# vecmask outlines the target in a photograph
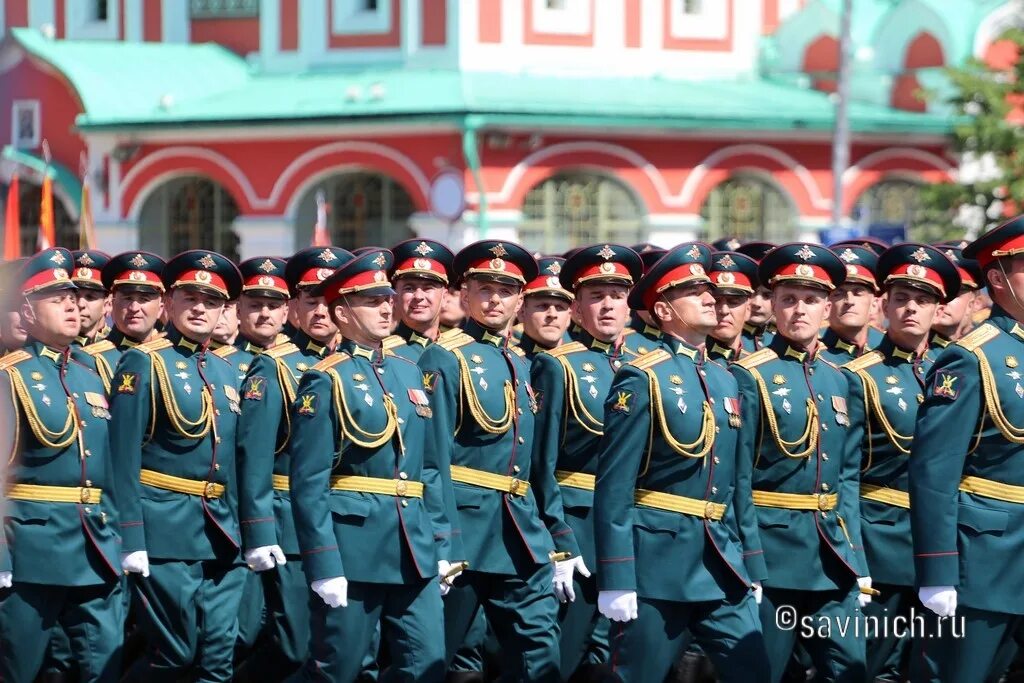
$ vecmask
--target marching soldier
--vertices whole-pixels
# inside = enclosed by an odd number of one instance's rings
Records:
[[[444,677],[444,647],[435,630],[442,619],[441,589],[437,580],[448,570],[450,527],[443,489],[451,484],[423,437],[435,414],[415,364],[384,349],[381,342],[390,332],[394,293],[387,274],[394,262],[389,251],[372,249],[342,266],[319,287],[344,338],[338,352],[321,361],[302,378],[291,413],[293,449],[290,484],[296,528],[306,576],[316,597],[312,599],[312,638],[309,657],[300,673],[303,680],[354,681],[379,624],[390,648],[391,675],[400,680],[441,681]]]
[[[750,302],[750,312],[748,321],[744,326],[742,337],[744,349],[748,352],[756,351],[770,344],[774,335],[775,327],[772,321],[773,315],[771,293],[766,283],[762,283],[755,290]],[[766,242],[749,242],[738,247],[735,251],[751,258],[758,263],[776,245]]]
[[[717,322],[708,271],[712,263],[710,246],[688,242],[673,249],[640,280],[629,297],[634,309],[643,306],[656,316],[665,335],[665,346],[625,364],[615,377],[605,403],[603,433],[598,452],[594,512],[600,612],[613,621],[610,637],[612,666],[623,681],[663,681],[688,636],[693,637],[715,665],[721,681],[767,681],[768,664],[761,636],[756,604],[764,572],[750,490],[750,460],[738,459],[736,446],[740,431],[740,408],[736,382],[723,366],[706,360],[704,341]]]
[[[226,302],[224,309],[215,329],[210,344],[210,349],[215,351],[225,347],[231,347],[236,341],[239,334],[239,324],[238,301],[236,300]]]
[[[932,364],[927,355],[929,330],[940,303],[947,302],[958,294],[961,282],[956,268],[937,248],[909,243],[891,247],[878,260],[876,272],[886,294],[885,312],[889,329],[877,348],[843,366],[850,383],[850,403],[860,405],[867,422],[862,451],[860,502],[865,555],[875,587],[882,595],[864,608],[865,614],[883,620],[909,615],[910,608],[915,605],[913,563],[907,472],[918,406],[923,398],[925,374]],[[869,634],[867,642],[867,681],[883,675],[889,680],[904,680],[902,661],[909,639],[900,639],[891,631]]]
[[[551,463],[531,462],[535,415],[544,399],[533,392],[525,359],[507,343],[508,328],[521,304],[521,287],[538,276],[536,260],[520,246],[488,239],[465,247],[455,258],[453,269],[463,276],[463,302],[468,318],[462,333],[447,335],[426,350],[419,362],[426,392],[432,398],[434,415],[428,426],[426,449],[437,453],[444,468],[450,464],[457,518],[453,523],[452,549],[446,560],[467,560],[469,568],[447,597],[445,607],[445,635],[448,659],[461,643],[477,609],[483,609],[502,646],[502,672],[511,680],[558,681],[557,601],[552,592],[553,570],[549,555],[554,550],[578,553],[571,531],[562,518],[561,502]]]
[[[573,301],[573,294],[564,288],[559,278],[565,259],[558,257],[543,257],[538,260],[538,276],[523,287],[523,304],[517,316],[523,326],[523,332],[518,345],[529,362],[542,352],[556,348],[568,341],[567,332],[571,322],[570,307]]]
[[[641,355],[659,348],[661,344],[661,331],[656,321],[649,312],[643,309],[637,309],[632,312],[631,322],[623,334],[623,344],[626,351],[634,355]],[[645,273],[666,254],[666,250],[649,245],[642,245],[646,249],[640,250],[634,249],[641,259]]]
[[[742,333],[750,314],[750,301],[759,284],[757,277],[757,262],[751,258],[737,252],[716,252],[712,257],[712,264],[709,276],[714,288],[712,292],[715,300],[717,323],[706,341],[707,357],[727,365],[749,354],[742,344]]]
[[[163,299],[164,287],[161,277],[165,263],[160,257],[144,252],[127,252],[111,258],[102,269],[101,277],[104,288],[112,293],[111,312],[113,328],[104,340],[88,345],[75,352],[78,359],[96,370],[103,381],[109,395],[115,367],[125,351],[151,339],[154,335],[156,326],[163,312]]]
[[[384,340],[384,347],[415,363],[428,345],[436,341],[439,334],[439,317],[449,282],[450,271],[454,254],[444,245],[433,240],[415,239],[401,242],[391,250],[395,261],[393,282],[396,293],[396,311],[399,322],[394,334]]]
[[[1002,672],[990,670],[1001,642],[1009,640],[1024,614],[1024,600],[1018,588],[1024,581],[1024,567],[1018,559],[1024,538],[1024,470],[1020,460],[1024,438],[1024,385],[1018,365],[1024,354],[1024,311],[1021,273],[1024,269],[1024,218],[1017,217],[983,235],[963,249],[963,257],[977,260],[995,304],[988,321],[941,352],[928,376],[916,426],[909,464],[910,510],[918,594],[924,606],[941,617],[957,615],[957,632],[951,636],[948,619],[941,639],[922,643],[922,656],[913,658],[922,668],[912,674],[912,679],[957,682],[976,681],[988,674],[998,677]]]
[[[23,346],[27,338],[27,333],[22,325],[20,311],[22,298],[18,286],[18,272],[28,258],[20,258],[0,264],[0,357]]]
[[[963,257],[963,249],[968,244],[959,240],[935,245],[956,265],[961,278],[961,285],[959,294],[940,308],[935,315],[930,342],[930,347],[933,356],[937,357],[938,353],[950,344],[966,335],[974,326],[972,316],[977,308],[978,294],[982,280],[981,271],[976,261]]]
[[[293,450],[290,438],[293,423],[289,415],[302,374],[332,353],[337,330],[323,297],[313,293],[337,268],[353,258],[347,250],[333,247],[313,247],[300,251],[289,259],[282,273],[279,259],[266,259],[256,264],[255,284],[266,283],[260,292],[291,293],[297,329],[290,340],[253,357],[242,388],[242,411],[238,426],[239,511],[245,560],[251,569],[262,574],[269,641],[239,667],[238,678],[244,680],[283,679],[300,666],[308,655],[309,633],[308,584],[302,571],[293,518],[288,478]]]
[[[864,423],[859,404],[850,404],[848,381],[838,368],[817,356],[822,347],[817,334],[830,309],[828,295],[848,274],[843,260],[822,246],[793,243],[774,248],[759,263],[759,281],[772,289],[772,305],[778,330],[770,345],[731,366],[739,386],[743,428],[739,442],[739,456],[753,463],[752,487],[763,553],[756,556],[768,572],[760,614],[774,681],[780,680],[799,633],[776,623],[776,608],[788,605],[798,618],[831,619],[853,618],[858,608],[869,602],[870,579],[864,562],[860,530],[859,493],[860,442]],[[835,628],[803,642],[820,674],[838,681],[862,681],[864,677],[864,643],[849,630]]]
[[[822,359],[840,365],[861,356],[878,345],[883,335],[870,325],[872,310],[876,303],[879,290],[875,275],[879,257],[873,251],[862,246],[839,243],[829,248],[844,262],[847,272],[845,281],[830,292],[831,309],[827,327],[821,337],[823,348],[819,351]]]
[[[735,252],[743,244],[740,239],[735,236],[729,236],[727,237],[719,238],[711,243],[711,246],[714,252],[723,252],[728,251]]]
[[[132,348],[122,355],[111,386],[111,448],[115,456],[119,513],[123,540],[121,567],[129,574],[136,619],[147,640],[147,650],[126,675],[127,681],[177,680],[190,674],[203,681],[225,681],[231,678],[237,619],[246,567],[240,563],[235,468],[235,426],[240,407],[235,375],[228,362],[206,350],[225,301],[237,297],[242,283],[237,268],[223,256],[202,249],[179,254],[168,262],[161,275],[167,294],[168,335]]]
[[[71,278],[77,288],[78,305],[81,319],[81,330],[73,345],[81,347],[102,340],[106,332],[106,318],[111,310],[111,300],[110,293],[103,284],[101,276],[102,268],[110,261],[110,256],[98,250],[80,250],[71,252],[74,263]]]
[[[7,681],[32,681],[40,670],[51,640],[45,636],[54,627],[66,634],[82,681],[117,681],[120,675],[124,615],[111,455],[108,446],[108,406],[102,382],[96,374],[71,358],[70,347],[81,328],[76,293],[68,271],[72,266],[71,253],[65,249],[47,249],[28,259],[13,283],[22,301],[22,323],[30,335],[24,347],[0,359],[2,399],[4,463],[9,463],[8,484],[0,493],[7,529],[0,541],[0,676]]]
[[[643,265],[638,255],[627,247],[607,244],[586,247],[575,252],[561,268],[561,286],[574,294],[573,312],[581,328],[574,341],[535,356],[530,374],[534,392],[541,397],[542,409],[536,415],[534,461],[554,464],[554,475],[560,486],[565,519],[582,554],[555,562],[554,591],[563,605],[560,611],[561,637],[561,676],[568,679],[582,663],[599,664],[607,660],[607,629],[602,629],[597,647],[601,652],[600,661],[587,661],[600,620],[597,605],[597,584],[589,568],[596,566],[594,553],[593,496],[598,442],[603,431],[603,406],[617,369],[636,356],[624,352],[620,338],[631,313],[627,296],[635,280],[641,277]]]

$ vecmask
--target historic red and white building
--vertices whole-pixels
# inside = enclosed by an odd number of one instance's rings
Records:
[[[89,182],[99,245],[110,252],[138,247],[164,253],[201,245],[239,257],[289,253],[310,242],[317,192],[325,193],[334,241],[346,247],[391,243],[415,234],[440,238],[456,247],[484,235],[516,240],[545,253],[592,241],[671,243],[730,234],[775,240],[815,238],[830,222],[833,199],[830,149],[837,54],[837,0],[0,0],[0,147],[0,184],[19,173],[25,246],[34,239],[44,139],[52,152],[61,240],[74,244],[83,176]],[[842,214],[864,227],[912,225],[917,186],[954,175],[956,162],[946,146],[951,120],[942,101],[922,102],[915,93],[949,89],[941,68],[974,57],[1005,59],[998,35],[1023,21],[1022,3],[987,0],[859,0],[855,2],[851,166],[843,176]]]

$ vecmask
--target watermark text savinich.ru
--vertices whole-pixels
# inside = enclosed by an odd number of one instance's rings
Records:
[[[779,605],[775,612],[775,623],[777,628],[784,631],[797,631],[800,638],[823,638],[844,637],[869,638],[900,638],[934,639],[945,637],[962,638],[965,630],[965,617],[960,616],[937,618],[930,612],[911,608],[909,614],[887,615],[867,615],[860,613],[853,615],[800,615],[796,609],[789,605]]]

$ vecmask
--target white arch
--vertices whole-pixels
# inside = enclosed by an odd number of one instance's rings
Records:
[[[875,164],[892,158],[913,159],[931,165],[937,170],[947,173],[952,173],[956,169],[950,162],[930,152],[913,148],[897,147],[877,151],[867,155],[845,171],[842,178],[844,187],[850,185],[860,174],[864,169],[869,168]]]
[[[974,36],[973,53],[975,57],[981,59],[984,55],[985,49],[1005,31],[1010,28],[1024,28],[1024,0],[1012,0],[991,12],[980,22]]]
[[[220,185],[228,194],[232,194],[226,186],[217,179],[212,177],[202,169],[188,167],[186,168],[178,168],[159,174],[149,181],[140,189],[128,211],[125,217],[137,222],[141,215],[141,211],[147,201],[158,187],[178,178],[198,176]],[[237,199],[232,195],[232,199],[237,203]]]
[[[290,220],[296,220],[301,200],[313,187],[327,179],[335,176],[354,173],[371,173],[384,175],[404,189],[404,184],[392,176],[383,173],[378,169],[366,166],[365,164],[351,163],[328,167],[306,178],[291,195],[285,208],[284,216]]]
[[[121,187],[126,188],[146,169],[156,163],[165,159],[180,156],[192,157],[206,160],[218,166],[234,180],[242,190],[245,197],[246,202],[255,208],[260,205],[260,201],[250,181],[242,169],[224,155],[204,148],[193,146],[177,146],[159,150],[145,157],[132,167],[128,173],[122,178]],[[190,169],[188,173],[183,173],[184,169],[175,169],[159,177],[187,175],[194,173],[205,174],[195,169]],[[136,195],[136,199],[132,205],[129,216],[133,218],[137,217],[136,211],[141,207],[139,199],[142,195],[141,189]],[[146,186],[150,191],[155,183],[151,180]]]
[[[647,204],[633,186],[606,167],[592,164],[572,164],[558,170],[540,181],[528,190],[527,194],[542,185],[551,178],[562,173],[586,173],[599,176],[621,187],[635,203],[641,220],[645,219],[649,212]]]

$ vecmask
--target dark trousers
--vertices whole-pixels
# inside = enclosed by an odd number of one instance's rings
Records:
[[[872,584],[882,594],[876,597],[864,608],[863,613],[867,620],[876,619],[880,627],[868,633],[866,640],[866,659],[867,681],[878,679],[895,682],[904,680],[906,673],[903,668],[909,655],[910,636],[898,637],[893,621],[898,617],[909,618],[911,608],[918,604],[916,593],[912,587],[883,584]],[[888,629],[881,629],[883,620],[889,625]]]
[[[597,610],[597,585],[595,576],[586,577],[576,574],[574,578],[575,601],[561,604],[559,610],[561,664],[560,668],[563,679],[568,679],[582,663],[598,664],[606,663],[608,659],[608,634],[607,621]]]
[[[916,683],[932,682],[941,683],[972,683],[984,681],[989,677],[998,678],[1003,672],[994,670],[999,659],[998,655],[1014,637],[1016,631],[1024,621],[1023,616],[979,610],[959,605],[955,617],[940,619],[929,611],[926,617],[928,633],[924,637],[918,636],[913,640],[911,657],[910,680]],[[928,611],[924,607],[917,606],[919,610]],[[1000,666],[1007,664],[1004,658]]]
[[[302,567],[301,559],[289,557],[287,563],[259,574],[265,608],[264,638],[239,669],[244,672],[246,680],[283,680],[296,671],[308,657],[310,634],[310,591]]]

